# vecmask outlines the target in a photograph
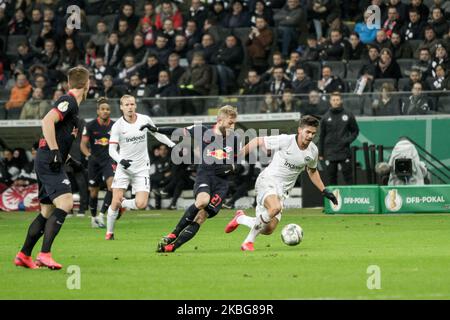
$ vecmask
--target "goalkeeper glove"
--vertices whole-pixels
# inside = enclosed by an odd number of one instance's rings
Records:
[[[134,160],[130,160],[122,159],[120,162],[120,164],[125,168],[123,169],[127,169],[131,166],[131,162]]]
[[[55,150],[51,150],[51,160],[49,164],[49,167],[52,172],[59,172],[61,168],[62,164],[62,158],[60,153],[58,149],[53,149]]]
[[[338,202],[334,194],[329,190],[325,188],[322,192],[322,195],[330,200],[334,205],[338,205]]]

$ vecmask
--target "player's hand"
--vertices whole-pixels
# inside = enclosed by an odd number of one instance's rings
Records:
[[[146,124],[140,127],[140,129],[141,131],[145,129],[146,127],[149,131],[153,132],[157,132],[160,130],[157,127],[149,124]]]
[[[53,172],[59,172],[61,168],[62,164],[62,158],[60,153],[58,149],[55,149],[50,151],[51,153],[51,159],[49,165],[50,170]]]
[[[325,188],[322,192],[322,195],[330,200],[334,205],[338,205],[338,202],[334,194],[329,190]]]
[[[124,167],[122,168],[127,169],[131,166],[131,162],[134,160],[130,160],[122,159],[120,162],[120,164]]]

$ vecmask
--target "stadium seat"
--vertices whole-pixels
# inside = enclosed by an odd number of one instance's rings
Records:
[[[398,82],[398,89],[399,91],[403,91],[403,88],[407,85],[409,84],[410,79],[408,78],[400,78]]]
[[[354,92],[356,86],[357,80],[358,79],[348,79],[348,78],[344,81],[346,81],[347,87],[347,92]]]
[[[409,40],[409,43],[411,47],[413,54],[413,56],[418,48],[419,48],[420,44],[424,41],[422,40]]]
[[[398,59],[397,62],[399,64],[401,71],[403,77],[408,77],[410,73],[412,65],[418,60],[414,59]]]
[[[450,96],[440,96],[437,105],[437,112],[442,113],[446,113],[446,114],[450,113]]]
[[[113,14],[111,15],[107,15],[103,17],[103,21],[104,20],[109,32],[113,31],[114,27],[114,23],[116,19],[117,15]]]
[[[78,33],[78,35],[80,38],[81,42],[85,48],[87,42],[89,41],[92,35],[92,33],[88,32],[86,33]]]
[[[361,97],[353,97],[355,96],[348,97],[344,96],[343,103],[344,107],[348,110],[352,112],[355,116],[361,115],[362,111],[362,104],[361,102],[363,98]]]
[[[5,50],[7,43],[7,36],[5,35],[0,35],[0,50],[3,52]]]
[[[388,78],[381,78],[379,79],[375,79],[373,85],[373,91],[375,92],[379,91],[383,83],[389,83],[393,84],[396,89],[397,87],[397,81],[396,79]]]
[[[350,79],[356,79],[358,78],[358,74],[362,67],[366,62],[363,60],[352,60],[350,61],[349,61],[346,67],[346,77]]]
[[[18,54],[17,51],[17,47],[22,43],[28,43],[28,41],[27,36],[23,35],[10,35],[8,38],[7,44],[7,48],[6,53],[8,55],[14,55],[14,56]]]
[[[314,61],[309,61],[307,64],[309,65],[312,71],[313,77],[312,75],[312,80],[314,81],[318,81],[321,77],[321,66],[320,62]]]
[[[323,64],[323,66],[327,66],[331,67],[331,68],[333,75],[340,77],[341,79],[345,79],[346,75],[346,68],[345,64],[341,61],[325,61]]]
[[[97,15],[87,15],[86,18],[88,26],[88,28],[89,32],[94,33],[96,33],[97,29],[96,27],[97,23],[101,18],[101,16]]]

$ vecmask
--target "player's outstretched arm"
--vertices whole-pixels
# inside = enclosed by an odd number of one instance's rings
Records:
[[[330,200],[337,206],[338,202],[336,198],[332,192],[325,188],[325,187],[318,171],[316,168],[309,168],[308,166],[307,171],[309,176],[313,184],[321,191],[322,195]]]
[[[264,138],[262,137],[257,137],[255,138],[254,138],[240,150],[238,157],[238,158],[242,159],[250,153],[252,152],[259,147],[263,146],[264,144]]]

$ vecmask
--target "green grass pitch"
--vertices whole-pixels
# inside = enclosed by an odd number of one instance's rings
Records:
[[[249,230],[243,225],[231,234],[224,234],[224,228],[234,213],[226,209],[203,225],[196,237],[175,253],[161,254],[155,252],[157,240],[171,230],[181,215],[180,211],[154,211],[128,212],[116,225],[116,241],[104,241],[104,230],[92,229],[88,218],[69,217],[52,247],[55,260],[65,265],[59,272],[46,269],[30,270],[15,267],[12,262],[22,243],[29,224],[36,213],[0,213],[0,299],[446,299],[450,298],[450,215],[427,214],[379,215],[325,215],[319,210],[285,210],[279,228],[270,236],[259,236],[255,245],[256,252],[241,252],[240,245]],[[280,229],[288,223],[299,223],[304,230],[304,240],[299,246],[289,247],[281,242]],[[80,289],[71,290],[66,287],[70,274],[66,270],[71,265],[80,266]],[[381,289],[367,289],[368,278],[375,276],[367,270],[372,264],[380,267]],[[34,257],[40,248],[41,240],[33,253]],[[248,214],[254,215],[254,211],[249,209]]]

